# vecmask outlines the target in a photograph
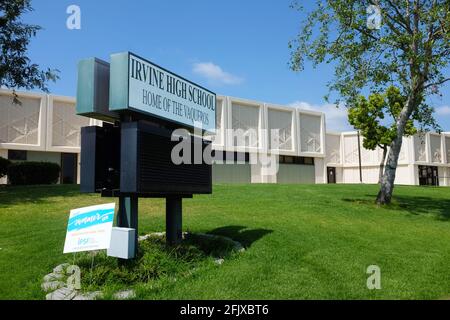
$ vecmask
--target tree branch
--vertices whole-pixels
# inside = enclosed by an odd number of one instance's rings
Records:
[[[392,20],[396,22],[404,28],[408,33],[412,34],[413,32],[408,22],[404,17],[397,6],[390,0],[385,0],[394,10],[396,12],[398,19],[394,19],[389,15],[387,14]]]
[[[433,86],[438,86],[443,84],[449,81],[450,81],[450,78],[445,78],[447,79],[440,80],[440,81],[428,84],[425,87],[424,85],[424,89],[427,89]]]

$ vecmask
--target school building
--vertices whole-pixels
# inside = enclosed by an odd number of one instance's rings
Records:
[[[283,184],[304,183],[361,183],[373,184],[378,182],[379,167],[382,154],[381,150],[370,151],[363,148],[356,132],[326,132],[326,114],[284,106],[232,97],[217,96],[217,131],[213,141],[213,148],[217,159],[237,159],[241,161],[217,161],[213,166],[213,183],[279,183]],[[35,93],[18,92],[20,104],[12,104],[12,91],[0,89],[0,156],[14,161],[45,161],[57,163],[61,166],[61,183],[70,184],[79,183],[80,163],[80,128],[85,126],[102,125],[101,121],[76,115],[75,98]],[[429,185],[450,186],[450,133],[426,133],[404,139],[397,172],[396,183],[407,185]],[[267,173],[261,164],[251,161],[252,157],[278,155],[278,172]],[[275,142],[271,134],[274,129],[279,133]],[[7,179],[3,178],[0,183],[6,183]],[[247,139],[238,139],[243,135]]]

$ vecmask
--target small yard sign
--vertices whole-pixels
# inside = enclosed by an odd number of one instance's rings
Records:
[[[113,225],[115,207],[115,203],[111,203],[109,204],[99,205],[71,210],[67,230],[64,249],[64,253],[100,250],[109,248],[111,239],[111,232]]]

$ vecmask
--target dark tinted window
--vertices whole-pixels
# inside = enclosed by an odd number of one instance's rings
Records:
[[[27,151],[13,150],[8,150],[8,158],[9,160],[18,161],[26,161],[27,159]]]
[[[280,164],[291,164],[310,165],[314,165],[314,158],[306,157],[302,157],[284,156],[280,156],[279,159]]]
[[[311,158],[307,157],[305,158],[304,159],[304,164],[307,165],[314,165],[314,158]]]
[[[250,157],[249,153],[228,152],[213,150],[212,154],[215,161],[224,162],[228,160],[229,161],[235,163],[239,162],[240,163],[244,163],[242,162],[249,163],[250,161]]]

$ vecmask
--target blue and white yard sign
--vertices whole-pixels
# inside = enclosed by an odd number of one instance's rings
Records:
[[[64,249],[64,253],[100,250],[109,248],[111,239],[111,233],[113,225],[115,207],[115,203],[111,203],[109,204],[99,205],[71,210],[68,225]]]

